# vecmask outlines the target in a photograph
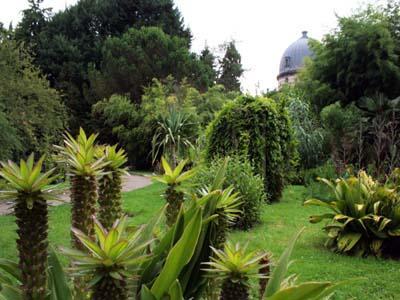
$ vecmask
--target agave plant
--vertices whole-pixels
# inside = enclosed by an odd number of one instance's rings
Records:
[[[182,171],[187,163],[187,160],[181,161],[175,169],[172,169],[166,159],[162,157],[161,161],[165,173],[163,175],[152,177],[156,180],[163,183],[168,185],[165,194],[165,198],[168,204],[166,211],[166,215],[167,221],[168,226],[172,226],[176,220],[182,205],[184,201],[184,193],[179,188],[182,183],[183,182],[191,178],[195,174],[195,170],[191,170],[184,172]]]
[[[103,175],[103,169],[107,164],[103,158],[96,159],[96,152],[95,141],[98,135],[92,134],[88,138],[81,127],[79,135],[76,140],[68,133],[65,134],[64,143],[64,147],[56,146],[59,151],[60,161],[66,165],[69,170],[71,178],[71,192],[72,214],[72,226],[90,236],[94,236],[94,226],[92,217],[96,212],[96,203],[98,198],[97,187],[97,177]],[[78,249],[84,250],[84,247],[76,236],[72,235],[73,244]]]
[[[13,190],[1,192],[1,199],[15,200],[14,209],[16,218],[18,238],[17,245],[19,256],[19,261],[18,265],[21,272],[22,293],[25,299],[45,299],[46,293],[47,277],[46,272],[48,239],[48,211],[47,200],[57,200],[54,191],[48,186],[55,180],[54,169],[53,169],[42,174],[43,156],[35,164],[33,153],[27,161],[21,160],[19,166],[11,161],[7,163],[1,163],[0,176],[4,178],[11,186]]]
[[[128,299],[127,281],[132,278],[135,273],[135,269],[149,257],[144,251],[152,241],[150,240],[143,242],[142,234],[143,230],[139,229],[129,234],[127,232],[127,217],[125,216],[115,222],[109,231],[106,229],[93,217],[95,226],[96,238],[95,240],[74,227],[72,231],[76,237],[84,246],[86,251],[81,251],[73,249],[61,248],[61,252],[72,259],[73,263],[71,270],[74,277],[82,276],[84,278],[91,277],[92,279],[89,284],[93,291],[92,300],[103,300],[116,299],[123,300]]]
[[[389,243],[395,238],[400,236],[400,201],[399,194],[394,189],[375,181],[363,171],[360,171],[357,177],[351,176],[346,179],[342,178],[338,179],[334,183],[324,179],[320,180],[332,189],[335,199],[328,201],[324,201],[317,199],[306,200],[305,205],[314,205],[329,208],[332,212],[327,214],[311,216],[310,223],[317,223],[326,218],[332,222],[324,227],[328,234],[327,246],[335,251],[362,256],[370,254],[381,256],[384,248],[384,243]]]
[[[122,217],[123,210],[122,207],[122,197],[121,193],[122,189],[122,175],[127,174],[126,169],[122,167],[127,161],[127,157],[125,151],[122,149],[117,150],[117,145],[111,146],[99,147],[96,154],[98,158],[104,158],[104,162],[108,164],[104,168],[104,173],[99,180],[99,199],[98,197],[99,208],[98,217],[100,222],[106,229],[110,229],[114,222],[118,219]]]
[[[249,278],[260,278],[261,274],[259,272],[260,265],[259,262],[266,254],[258,255],[254,252],[247,252],[247,246],[242,246],[239,244],[234,244],[227,242],[223,250],[212,248],[214,256],[211,257],[211,261],[204,264],[209,266],[211,268],[205,269],[210,275],[212,277],[222,281],[220,297],[221,300],[242,300],[249,299]]]

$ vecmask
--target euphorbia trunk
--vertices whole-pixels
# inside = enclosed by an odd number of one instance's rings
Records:
[[[113,299],[124,300],[128,299],[128,294],[126,282],[125,280],[118,280],[109,276],[107,276],[102,279],[94,286],[93,295],[93,300],[108,300]]]
[[[249,289],[247,285],[241,282],[235,282],[229,279],[225,279],[222,285],[222,289],[220,295],[220,300],[248,300],[249,298]]]
[[[110,229],[115,221],[122,217],[122,193],[121,195],[122,187],[121,173],[113,171],[109,174],[102,177],[99,182],[99,209],[98,218],[100,222],[106,229]]]
[[[16,221],[18,227],[17,232],[18,233],[17,246],[19,253],[19,267],[22,274],[22,290],[24,295],[24,299],[31,300],[41,300],[46,298],[47,284],[47,272],[46,268],[47,264],[48,232],[48,210],[46,202],[38,197],[31,195],[21,194],[16,201],[15,211]],[[33,200],[32,207],[27,207],[27,201],[30,197]]]
[[[84,233],[90,237],[94,237],[94,224],[92,216],[96,214],[96,204],[98,195],[97,192],[97,182],[95,176],[73,176],[71,180],[71,193],[72,215],[72,220],[71,222],[73,227],[80,230]],[[72,239],[74,247],[80,250],[84,250],[85,249],[79,240],[72,234]]]
[[[167,225],[171,226],[175,223],[182,205],[184,200],[184,196],[183,192],[179,191],[176,190],[177,186],[178,185],[169,185],[166,191],[165,197],[168,204],[166,211]]]

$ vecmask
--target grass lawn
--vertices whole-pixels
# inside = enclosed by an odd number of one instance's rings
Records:
[[[264,206],[262,213],[262,224],[247,232],[234,232],[230,235],[233,241],[249,241],[251,247],[257,249],[264,249],[270,251],[277,260],[291,237],[302,227],[307,227],[297,244],[293,257],[296,262],[291,266],[290,271],[300,274],[300,280],[322,280],[339,281],[354,278],[364,277],[364,279],[350,283],[341,287],[333,299],[350,299],[375,300],[379,299],[396,300],[400,299],[400,262],[380,260],[373,258],[364,259],[337,255],[326,250],[323,246],[325,236],[321,229],[321,224],[312,225],[308,223],[308,216],[324,210],[317,207],[302,207],[305,191],[304,187],[298,186],[291,186],[286,189],[282,201],[277,204]],[[142,224],[162,206],[164,202],[160,196],[163,191],[163,186],[157,183],[148,187],[124,194],[124,203],[125,209],[132,217],[133,224]],[[50,240],[52,245],[68,245],[70,237],[69,229],[70,223],[69,204],[51,208],[50,219]],[[0,257],[16,258],[15,241],[16,236],[13,216],[0,216]]]

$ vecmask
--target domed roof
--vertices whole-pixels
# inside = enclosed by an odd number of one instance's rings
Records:
[[[298,70],[304,66],[304,58],[313,55],[308,45],[309,39],[307,35],[307,31],[302,31],[302,37],[290,45],[285,51],[281,59],[278,78],[287,75],[296,73]]]

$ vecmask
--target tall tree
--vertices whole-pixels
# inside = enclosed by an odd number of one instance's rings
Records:
[[[99,100],[92,93],[89,80],[88,71],[91,66],[95,69],[100,68],[102,55],[102,47],[105,40],[111,36],[119,36],[132,27],[139,28],[146,26],[153,26],[160,27],[168,34],[181,37],[189,48],[191,37],[190,31],[184,27],[182,18],[172,0],[141,0],[137,1],[125,0],[83,0],[63,11],[56,14],[46,22],[44,30],[42,24],[46,16],[39,5],[43,0],[31,0],[31,8],[24,12],[24,16],[19,26],[20,30],[19,39],[25,42],[33,36],[36,43],[39,30],[38,44],[35,50],[36,62],[50,79],[52,86],[63,92],[64,101],[72,116],[70,124],[71,128],[75,130],[81,126],[87,125],[90,114],[91,105]]]
[[[0,139],[6,142],[6,145],[2,143],[2,147],[3,159],[17,159],[32,152],[41,153],[48,151],[53,144],[58,142],[66,119],[64,107],[61,103],[59,93],[54,89],[50,88],[47,80],[43,78],[41,73],[32,63],[32,59],[28,53],[22,47],[17,45],[15,41],[8,39],[0,39],[0,121],[2,124],[0,127]],[[12,130],[6,129],[11,127]]]
[[[23,15],[22,19],[18,25],[16,29],[15,36],[16,39],[25,43],[25,45],[31,49],[31,54],[35,56],[37,54],[39,43],[39,35],[44,29],[46,25],[48,19],[52,9],[41,7],[43,0],[28,0],[29,5],[28,9],[23,10],[22,15]]]
[[[205,92],[216,83],[217,78],[216,61],[216,57],[207,46],[206,46],[198,57],[194,57],[193,62],[193,69],[189,78],[192,84],[201,92]]]
[[[168,35],[159,28],[153,27],[144,27],[140,29],[132,28],[120,37],[110,37],[104,44],[102,51],[102,60],[100,72],[94,72],[90,78],[98,99],[102,99],[110,96],[115,93],[122,94],[129,94],[131,99],[139,104],[145,87],[151,83],[153,78],[158,78],[162,79],[170,75],[179,80],[191,74],[193,58],[190,53],[185,39]]]
[[[332,33],[325,36],[322,42],[313,42],[312,47],[315,56],[303,75],[303,81],[300,86],[312,87],[311,97],[313,104],[321,108],[337,101],[347,104],[358,101],[362,96],[370,96],[380,93],[385,94],[389,99],[400,95],[400,73],[399,54],[396,48],[399,42],[392,34],[386,18],[380,13],[371,10],[367,10],[352,16],[344,18],[339,18],[338,28]]]
[[[225,54],[223,58],[220,62],[220,76],[218,79],[218,83],[224,85],[227,91],[240,91],[241,88],[240,79],[244,72],[241,61],[241,56],[237,49],[234,41],[230,41],[226,46],[226,50]]]

